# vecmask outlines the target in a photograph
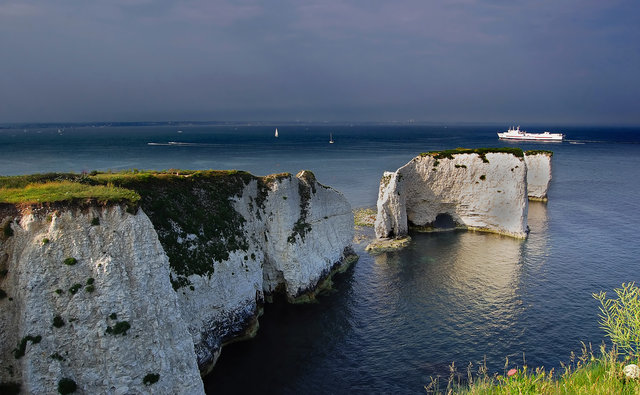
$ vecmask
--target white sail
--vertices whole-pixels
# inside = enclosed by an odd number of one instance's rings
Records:
[[[329,143],[332,144],[334,143],[332,136],[332,132],[330,135],[330,139]]]
[[[275,132],[275,137],[278,138],[278,130],[276,127]]]

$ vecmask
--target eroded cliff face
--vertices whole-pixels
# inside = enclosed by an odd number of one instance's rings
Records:
[[[261,304],[275,292],[284,293],[290,302],[304,301],[315,298],[315,291],[328,280],[332,272],[356,259],[351,249],[353,234],[353,216],[350,205],[342,194],[318,183],[311,172],[300,172],[297,176],[287,175],[268,177],[264,183],[256,179],[250,180],[239,194],[233,200],[233,207],[245,220],[238,238],[247,243],[230,252],[227,259],[210,262],[211,270],[204,273],[195,273],[186,277],[188,284],[177,289],[178,300],[193,337],[200,369],[205,373],[213,367],[224,344],[239,337],[250,336],[255,331]],[[192,241],[188,248],[197,250],[198,236],[187,233],[183,239]]]
[[[420,155],[393,173],[385,173],[381,181],[375,230],[378,238],[399,237],[407,234],[409,226],[424,227],[456,226],[499,233],[520,238],[526,237],[527,227],[527,169],[523,158],[510,153],[500,152],[480,153],[459,153],[445,157],[435,155]]]
[[[530,200],[539,201],[547,201],[547,195],[549,186],[552,176],[551,162],[553,153],[549,151],[525,151],[525,160],[527,168],[527,180],[528,196]]]
[[[1,268],[6,271],[0,283],[8,298],[1,300],[0,319],[0,381],[21,383],[23,393],[57,393],[58,381],[69,377],[78,385],[79,393],[127,394],[132,393],[204,393],[195,357],[194,346],[182,316],[178,300],[169,280],[169,267],[167,257],[147,216],[141,211],[136,215],[128,214],[118,206],[106,208],[29,211],[11,225],[13,235],[0,242]],[[159,381],[150,388],[142,382],[147,374],[159,374]],[[25,340],[24,356],[20,356],[20,342],[29,337],[41,339],[36,345],[33,340]],[[126,333],[114,334],[113,328],[124,328],[130,326]],[[77,260],[73,265],[63,263],[70,258]]]
[[[231,173],[218,177],[175,176],[156,180],[118,180],[114,182],[139,191],[143,202],[135,215],[116,205],[107,207],[25,208],[17,210],[0,245],[0,287],[8,296],[0,300],[0,362],[0,383],[19,383],[26,393],[54,393],[61,378],[72,378],[82,393],[204,393],[200,375],[212,369],[224,344],[254,334],[263,301],[275,292],[283,292],[291,302],[313,299],[317,290],[330,280],[331,273],[358,258],[352,254],[353,215],[349,204],[342,194],[318,183],[309,171],[294,176],[286,174],[261,178],[244,173]],[[14,348],[25,338],[25,355],[15,359]],[[142,381],[148,374],[158,374],[159,382],[148,385]],[[57,315],[65,324],[57,328],[53,322]],[[76,258],[76,264],[65,265],[66,258]],[[37,345],[30,339],[41,336]],[[125,333],[116,333],[129,326]]]

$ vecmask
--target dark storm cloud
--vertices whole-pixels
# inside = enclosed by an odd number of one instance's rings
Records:
[[[440,121],[639,122],[640,82],[637,74],[640,64],[638,19],[640,7],[635,1],[468,0],[430,1],[405,0],[396,2],[320,0],[298,1],[73,1],[0,1],[0,122],[29,121],[203,119],[406,120]]]

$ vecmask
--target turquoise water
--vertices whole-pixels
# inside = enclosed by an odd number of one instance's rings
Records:
[[[452,361],[463,370],[469,362],[476,364],[486,358],[491,371],[502,371],[507,356],[512,367],[523,363],[523,352],[528,365],[556,368],[585,342],[597,345],[605,338],[597,323],[597,303],[590,294],[619,286],[623,282],[640,281],[637,229],[640,217],[640,128],[563,128],[571,142],[548,144],[519,144],[500,142],[495,134],[501,127],[483,126],[282,126],[278,140],[273,137],[274,127],[185,127],[171,127],[66,129],[60,134],[56,129],[0,130],[0,142],[4,148],[0,163],[0,174],[140,168],[244,169],[258,175],[312,169],[320,182],[342,191],[355,208],[375,205],[379,180],[384,170],[394,170],[422,151],[460,147],[518,146],[524,149],[553,149],[553,178],[547,204],[531,203],[529,215],[530,236],[524,241],[488,234],[457,232],[413,235],[413,242],[407,249],[374,257],[363,251],[364,245],[357,245],[361,260],[336,280],[336,289],[321,298],[319,303],[301,306],[267,305],[257,338],[225,348],[214,372],[204,379],[208,393],[343,393],[348,391],[374,393],[422,393],[431,376],[447,376]],[[148,142],[165,144],[171,141],[189,144],[152,145]],[[327,144],[331,132],[336,144]]]

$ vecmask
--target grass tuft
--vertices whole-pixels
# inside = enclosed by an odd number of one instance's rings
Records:
[[[101,203],[130,203],[135,205],[140,199],[140,195],[133,191],[123,188],[107,185],[90,185],[67,181],[58,181],[39,184],[30,184],[21,188],[0,188],[0,203],[21,204],[32,204],[62,202],[70,202],[84,200],[95,200]]]
[[[525,365],[520,368],[510,368],[511,364],[507,358],[503,373],[490,375],[487,370],[486,362],[476,369],[471,363],[467,368],[465,374],[459,373],[453,363],[450,368],[450,375],[445,387],[438,378],[431,378],[431,382],[424,387],[428,394],[467,394],[472,395],[499,394],[640,394],[640,381],[626,378],[622,370],[626,364],[639,362],[627,356],[621,360],[616,346],[609,350],[602,345],[598,356],[594,355],[592,349],[583,344],[582,353],[578,356],[572,353],[571,362],[563,366],[564,372],[556,378],[556,372],[552,369],[548,371],[543,367],[532,369]]]

